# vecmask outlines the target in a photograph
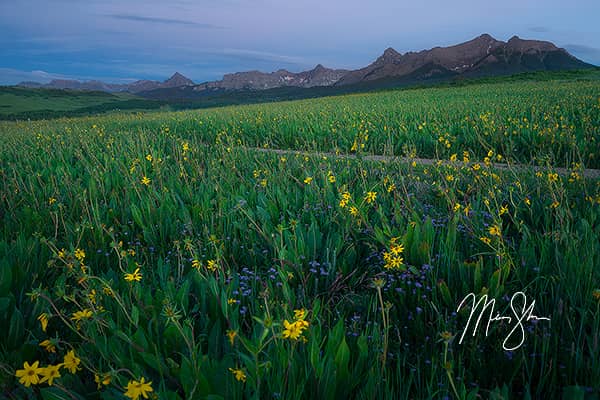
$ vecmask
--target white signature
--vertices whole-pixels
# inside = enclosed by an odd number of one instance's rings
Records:
[[[498,321],[506,320],[509,325],[515,321],[514,325],[502,343],[503,349],[507,351],[512,351],[517,349],[525,342],[525,329],[523,325],[523,321],[538,320],[545,320],[550,321],[550,318],[544,317],[539,317],[533,314],[535,303],[535,299],[528,306],[526,294],[519,291],[514,294],[510,300],[510,306],[513,316],[502,316],[499,312],[495,312],[495,299],[488,300],[488,296],[484,295],[477,301],[475,293],[470,293],[464,297],[458,307],[457,312],[465,305],[468,300],[472,300],[471,311],[467,323],[458,343],[461,344],[471,325],[471,320],[481,305],[481,309],[474,327],[472,330],[472,336],[474,337],[479,327],[485,312],[488,311],[487,322],[485,332],[486,338],[491,324]],[[515,346],[509,347],[509,343],[518,340],[518,342]],[[522,308],[518,304],[520,299],[522,299]],[[516,338],[511,341],[512,337]]]

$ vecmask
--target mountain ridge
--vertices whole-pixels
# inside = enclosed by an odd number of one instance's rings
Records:
[[[140,93],[141,92],[159,89],[166,89],[176,87],[193,86],[195,83],[178,72],[175,72],[171,77],[162,82],[150,80],[138,80],[131,83],[121,84],[107,83],[97,80],[82,81],[70,79],[52,79],[49,83],[45,84],[27,81],[19,83],[16,86],[31,88],[66,89],[74,90],[93,91],[118,92]]]
[[[514,35],[506,43],[485,33],[468,41],[447,47],[436,47],[416,52],[410,51],[403,54],[389,47],[369,65],[355,70],[333,69],[327,68],[320,64],[310,70],[295,73],[282,69],[272,72],[248,71],[225,74],[221,80],[205,82],[197,84],[177,72],[164,82],[141,80],[126,84],[109,84],[99,81],[54,80],[45,85],[32,82],[22,82],[20,86],[83,90],[98,90],[112,92],[128,92],[152,99],[160,99],[163,94],[171,98],[179,96],[183,98],[210,95],[214,93],[242,91],[257,91],[288,87],[307,88],[335,86],[376,85],[378,81],[391,82],[395,81],[400,85],[448,80],[457,77],[467,78],[506,75],[527,72],[593,68],[594,66],[578,59],[549,41],[522,39]]]
[[[534,40],[524,40],[515,35],[506,42],[498,40],[487,34],[483,34],[469,41],[446,47],[435,47],[431,49],[402,54],[391,48],[386,49],[383,55],[367,66],[350,72],[340,79],[335,85],[346,85],[395,77],[402,78],[420,69],[428,70],[431,76],[423,75],[422,79],[427,79],[437,74],[448,75],[462,75],[466,77],[527,72],[542,70],[573,69],[591,67],[591,65],[575,58],[565,50],[557,47],[550,42]],[[437,67],[438,72],[434,71]]]
[[[225,74],[222,80],[203,83],[196,86],[194,90],[212,90],[216,89],[235,90],[249,89],[254,90],[262,90],[290,86],[309,88],[316,86],[331,86],[349,71],[341,69],[333,69],[325,68],[322,64],[318,64],[315,68],[309,70],[296,73],[290,72],[284,69],[280,69],[274,72],[266,73],[254,70],[255,71],[238,72],[229,74]]]

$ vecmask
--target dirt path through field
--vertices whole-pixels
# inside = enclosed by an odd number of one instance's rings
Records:
[[[355,159],[359,156],[352,154],[338,154],[327,152],[312,152],[293,150],[262,148],[255,148],[251,147],[246,149],[260,152],[271,153],[283,155],[301,155],[322,156],[332,158]],[[432,165],[437,164],[438,160],[418,158],[411,158],[395,156],[373,155],[364,155],[359,157],[364,160],[385,162],[388,161],[407,163],[415,162],[421,165]],[[547,167],[532,166],[521,164],[510,164],[494,163],[491,165],[500,170],[507,170],[530,169],[534,171],[541,171],[545,172],[552,171],[564,176],[569,176],[573,170],[560,167],[551,169]],[[585,178],[600,179],[600,169],[584,169],[581,173]],[[441,160],[445,164],[450,164],[451,162],[447,160]],[[470,166],[476,163],[469,163]]]

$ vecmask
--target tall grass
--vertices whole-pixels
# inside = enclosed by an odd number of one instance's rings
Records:
[[[189,112],[124,115],[0,124],[0,220],[0,324],[9,328],[0,340],[0,389],[6,398],[123,398],[127,384],[145,378],[159,398],[542,398],[598,396],[600,377],[598,334],[600,326],[600,184],[584,178],[581,169],[598,166],[599,88],[596,83],[507,84],[397,92]],[[502,350],[508,324],[494,324],[487,337],[482,330],[458,343],[469,312],[455,312],[462,298],[469,292],[496,298],[498,312],[509,314],[508,297],[520,290],[536,301],[535,314],[552,320],[526,323],[526,341],[517,351]],[[81,364],[72,372],[62,365],[61,378],[25,387],[14,374],[27,362],[40,361],[40,366],[62,364],[71,349]],[[452,160],[435,165],[367,161],[361,154],[391,154]],[[545,165],[547,170],[494,169],[492,161]],[[316,151],[358,152],[355,159],[310,154]],[[282,154],[256,151],[255,147],[303,150],[307,154]],[[556,165],[571,168],[567,176],[553,173]],[[403,259],[392,266],[386,253]],[[298,336],[289,333],[302,325]]]

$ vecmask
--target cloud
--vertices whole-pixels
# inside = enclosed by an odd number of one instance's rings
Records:
[[[595,65],[600,65],[600,48],[585,45],[573,44],[569,44],[562,46],[564,48],[570,53],[581,59],[586,62],[591,63]]]
[[[541,26],[536,26],[528,28],[530,31],[540,33],[546,33],[551,31],[551,29],[547,27]]]
[[[215,25],[211,24],[185,20],[168,18],[150,17],[133,15],[123,14],[111,14],[105,16],[115,19],[136,22],[144,22],[166,24],[175,25],[192,26],[201,28],[206,29],[225,29],[225,27]]]
[[[306,60],[300,57],[285,55],[268,52],[245,49],[225,48],[218,52],[220,54],[246,60],[276,62],[281,62],[289,64],[302,65],[306,64]]]
[[[47,83],[54,79],[69,79],[65,75],[51,73],[41,70],[25,71],[16,69],[8,68],[0,68],[0,84],[16,84],[23,81],[31,81],[43,83]]]
[[[569,51],[576,52],[582,54],[596,55],[600,55],[600,48],[597,48],[589,46],[584,45],[572,44],[568,44],[563,47]]]
[[[49,72],[42,70],[35,70],[29,71],[10,68],[0,68],[0,85],[14,85],[23,82],[36,82],[45,84],[55,79],[87,81],[92,80],[98,80],[113,83],[127,83],[137,80],[134,78],[119,78],[100,76],[78,76],[61,74]]]
[[[214,58],[215,57],[220,59],[224,58],[231,59],[238,61],[243,61],[275,63],[279,63],[302,66],[305,65],[313,65],[306,58],[302,57],[276,53],[249,49],[229,48],[205,48],[189,46],[176,45],[167,47],[177,52],[184,52],[189,55],[190,54],[204,57],[206,62],[204,64],[210,63],[206,57]]]
[[[278,66],[285,65],[303,67],[314,65],[318,63],[304,57],[250,49],[230,48],[214,48],[183,45],[175,45],[166,47],[176,54],[186,54],[194,60],[193,63],[197,65],[217,67],[215,63],[221,63],[225,60],[225,64],[237,65],[237,67],[246,68],[250,67],[254,65],[262,67],[277,68]],[[234,71],[227,71],[229,73]]]

